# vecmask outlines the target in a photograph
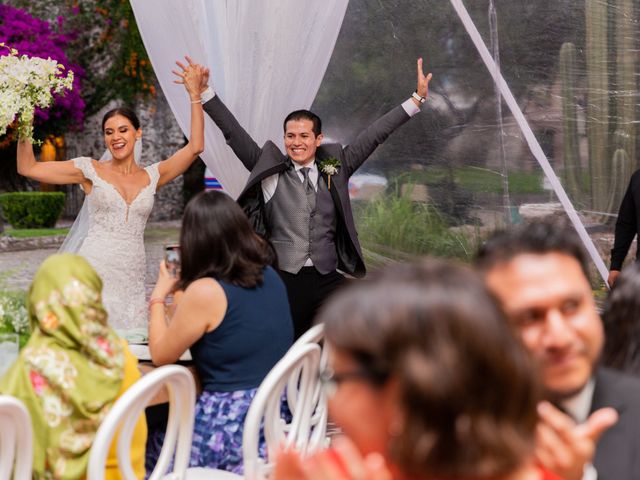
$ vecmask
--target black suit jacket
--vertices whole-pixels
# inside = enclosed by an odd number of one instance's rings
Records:
[[[345,147],[339,144],[320,145],[316,152],[316,162],[321,163],[323,159],[334,157],[342,162],[336,174],[331,176],[331,186],[329,190],[338,216],[335,241],[338,259],[338,269],[358,277],[364,276],[366,271],[360,246],[357,236],[348,191],[348,179],[371,154],[394,130],[411,118],[402,107],[398,106],[377,120],[358,135],[353,143]],[[238,203],[243,207],[256,231],[269,239],[270,228],[265,219],[264,206],[264,199],[261,188],[261,181],[274,174],[283,172],[288,166],[287,156],[271,141],[267,141],[261,148],[242,127],[217,95],[204,104],[204,110],[221,130],[228,144],[250,173],[246,186],[238,198]],[[327,176],[320,172],[327,184]]]
[[[591,409],[592,412],[602,407],[612,407],[616,409],[619,415],[619,421],[612,427],[603,433],[597,444],[595,456],[593,464],[598,473],[598,480],[625,480],[640,479],[640,380],[632,376],[604,368],[598,368],[595,376],[596,380]]]

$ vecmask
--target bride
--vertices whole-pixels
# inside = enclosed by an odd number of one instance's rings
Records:
[[[204,149],[204,120],[200,97],[201,87],[207,83],[209,70],[194,63],[187,57],[188,65],[177,62],[182,71],[173,71],[179,78],[176,82],[184,85],[191,102],[191,129],[188,143],[169,158],[143,168],[136,163],[135,146],[141,139],[142,131],[136,114],[127,108],[117,108],[106,113],[101,123],[104,140],[112,159],[98,162],[86,156],[60,162],[36,162],[31,141],[18,141],[17,158],[18,173],[35,180],[52,184],[79,184],[86,195],[85,205],[88,210],[88,231],[82,239],[77,253],[85,257],[99,274],[103,282],[103,302],[108,312],[110,326],[120,330],[147,327],[147,312],[145,298],[145,281],[146,267],[143,237],[145,226],[153,205],[156,190],[183,173]]]

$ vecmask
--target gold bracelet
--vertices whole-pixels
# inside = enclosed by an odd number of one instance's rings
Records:
[[[165,299],[163,298],[155,297],[157,298],[152,298],[149,300],[148,307],[150,311],[151,309],[151,307],[155,304],[163,304],[161,305],[165,306]]]
[[[201,103],[201,99],[197,99],[199,100],[191,100],[190,103],[193,104]]]

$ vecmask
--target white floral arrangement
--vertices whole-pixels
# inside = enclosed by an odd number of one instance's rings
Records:
[[[50,58],[46,59],[24,55],[19,56],[18,51],[0,42],[0,49],[7,48],[10,54],[0,56],[0,118],[0,135],[4,135],[8,127],[17,120],[18,139],[34,141],[33,136],[33,125],[34,111],[36,107],[45,108],[49,107],[53,101],[53,94],[64,94],[64,90],[72,90],[74,74],[70,69],[64,76],[65,66]]]
[[[17,294],[9,294],[8,293],[0,295],[0,327],[9,326],[14,332],[22,335],[28,333],[30,329],[30,323],[28,314],[23,295]],[[2,328],[2,330],[6,330],[6,328]]]

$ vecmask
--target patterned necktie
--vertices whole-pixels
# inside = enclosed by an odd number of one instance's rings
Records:
[[[304,167],[300,169],[300,170],[304,177],[303,184],[305,191],[308,203],[312,208],[315,208],[315,202],[316,200],[315,195],[315,191],[312,184],[309,174],[310,168],[308,167]]]

